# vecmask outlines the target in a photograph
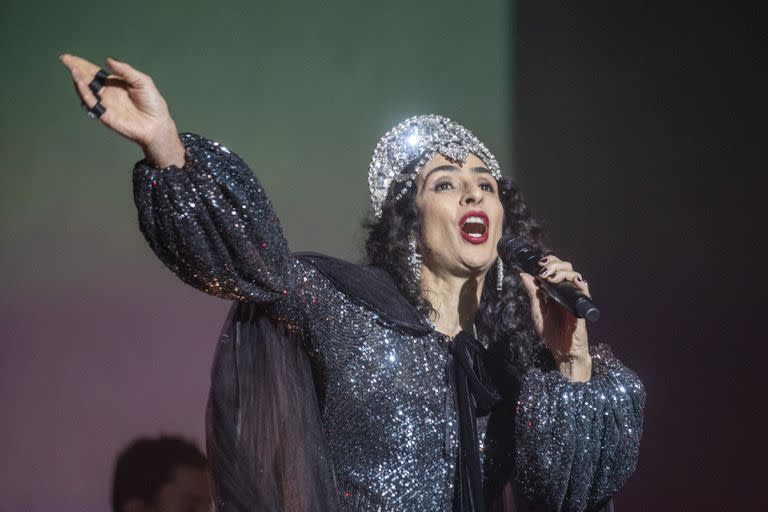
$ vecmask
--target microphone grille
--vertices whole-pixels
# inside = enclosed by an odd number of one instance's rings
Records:
[[[499,242],[497,250],[504,260],[516,264],[519,255],[525,251],[535,250],[535,246],[527,239],[523,237],[503,237]]]

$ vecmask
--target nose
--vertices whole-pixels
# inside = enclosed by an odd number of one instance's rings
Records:
[[[483,201],[483,196],[482,191],[479,186],[473,183],[465,183],[464,188],[461,200],[463,205],[477,204]]]

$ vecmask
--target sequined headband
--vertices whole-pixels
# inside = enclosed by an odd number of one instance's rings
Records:
[[[411,117],[395,126],[380,139],[375,149],[369,168],[369,185],[373,211],[376,218],[381,218],[384,204],[392,187],[397,191],[392,200],[396,201],[402,198],[415,181],[415,179],[434,154],[438,153],[453,161],[464,163],[471,152],[483,161],[495,179],[501,179],[501,172],[497,161],[488,148],[467,129],[443,116],[431,114]],[[406,173],[405,168],[414,161],[416,165]]]

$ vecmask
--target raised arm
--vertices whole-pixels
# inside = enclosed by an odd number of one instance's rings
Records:
[[[233,300],[251,300],[259,302],[270,302],[287,295],[294,285],[290,253],[277,217],[259,182],[240,158],[219,144],[193,134],[183,134],[181,139],[186,149],[186,162],[182,168],[172,166],[160,170],[145,160],[137,163],[133,173],[134,196],[139,214],[139,225],[152,250],[168,267],[185,282],[212,295]]]
[[[125,63],[108,58],[107,63],[114,73],[99,70],[98,66],[82,58],[65,54],[60,60],[70,70],[78,93],[85,107],[106,126],[139,145],[147,157],[134,167],[134,194],[139,216],[140,227],[150,246],[160,259],[185,282],[203,291],[226,299],[268,302],[276,300],[290,292],[296,279],[291,256],[275,214],[259,183],[241,159],[219,144],[191,134],[178,135],[166,103],[150,77]]]
[[[259,182],[240,158],[219,144],[192,134],[183,134],[181,138],[186,150],[186,164],[181,168],[174,165],[160,170],[144,159],[134,167],[134,195],[139,215],[140,228],[155,254],[185,282],[208,293],[232,300],[273,301],[287,295],[294,287],[294,274],[289,250],[276,215]]]

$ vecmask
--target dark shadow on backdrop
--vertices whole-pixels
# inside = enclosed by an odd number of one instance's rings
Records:
[[[617,509],[623,512],[655,510],[731,510],[756,504],[765,457],[762,367],[766,358],[764,328],[757,328],[757,282],[762,279],[763,255],[759,242],[766,215],[756,210],[766,185],[764,156],[758,154],[758,139],[765,141],[765,129],[755,107],[766,99],[758,83],[757,12],[739,11],[729,3],[716,10],[665,3],[659,7],[593,2],[550,2],[518,0],[515,49],[515,134],[516,174],[533,212],[545,222],[551,246],[583,270],[603,311],[603,320],[589,332],[592,340],[609,342],[619,356],[644,379],[648,392],[645,431],[638,470],[617,498]]]

